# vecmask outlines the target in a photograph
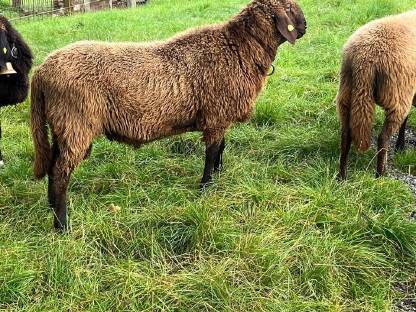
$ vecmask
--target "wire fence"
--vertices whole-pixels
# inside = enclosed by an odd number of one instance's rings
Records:
[[[19,13],[19,16],[35,15],[40,13],[43,12],[50,11],[54,9],[54,4],[55,0],[12,0],[12,9],[18,13]]]
[[[47,16],[56,16],[69,15],[75,13],[79,13],[91,11],[96,11],[106,9],[118,8],[135,7],[136,5],[145,4],[148,0],[7,0],[6,4],[0,0],[0,14],[4,14],[10,21]]]

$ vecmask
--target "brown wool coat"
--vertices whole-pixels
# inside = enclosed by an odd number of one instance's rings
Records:
[[[409,113],[412,105],[416,105],[416,9],[402,14],[388,17],[373,21],[362,27],[353,34],[344,47],[340,86],[337,98],[337,103],[341,125],[344,133],[350,126],[353,143],[360,151],[366,151],[371,143],[371,132],[374,115],[375,102],[385,110],[386,118],[382,134],[387,138],[397,131]]]
[[[295,30],[289,34],[289,40],[293,42],[305,32],[305,22],[302,12],[293,0],[255,0],[233,19],[226,23],[194,29],[180,34],[166,41],[149,43],[113,43],[88,41],[75,43],[52,53],[36,71],[32,83],[31,122],[36,154],[35,161],[35,176],[40,179],[48,172],[51,152],[46,125],[48,124],[59,147],[60,151],[57,167],[66,172],[71,172],[81,161],[94,138],[101,135],[137,146],[164,137],[189,131],[202,131],[205,142],[209,144],[220,141],[232,123],[246,121],[251,115],[255,100],[265,83],[268,71],[275,57],[278,46],[286,40],[277,26],[272,14],[284,13],[290,3],[294,17]]]

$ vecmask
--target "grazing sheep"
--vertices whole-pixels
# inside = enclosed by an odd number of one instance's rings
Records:
[[[66,192],[71,173],[89,153],[92,140],[103,133],[109,138],[136,146],[168,136],[191,131],[202,131],[206,147],[205,166],[201,186],[210,182],[212,171],[220,169],[223,151],[225,147],[224,134],[232,123],[246,121],[250,116],[257,96],[265,83],[267,75],[280,45],[286,41],[293,43],[305,33],[306,22],[299,6],[292,0],[254,0],[234,18],[223,24],[199,28],[186,32],[166,41],[145,44],[135,43],[79,42],[52,53],[34,75],[32,83],[31,122],[36,154],[34,166],[35,176],[40,179],[49,174],[49,202],[55,213],[55,227],[63,230],[66,226]],[[48,141],[47,123],[52,131],[52,149]]]
[[[0,108],[4,106],[17,104],[24,101],[28,94],[29,82],[28,74],[32,65],[32,55],[30,49],[17,32],[10,24],[6,17],[0,16]],[[0,151],[0,167],[4,165],[1,150]],[[0,141],[1,139],[1,125],[0,123]],[[11,68],[7,67],[11,64]],[[14,71],[16,73],[10,73]]]
[[[387,155],[388,142],[393,134],[401,127],[398,141],[396,147],[399,149],[404,147],[404,132],[407,118],[412,106],[416,104],[416,9],[405,13],[380,19],[369,23],[355,32],[346,44],[344,50],[339,91],[337,97],[337,104],[341,125],[342,138],[341,147],[340,165],[338,177],[342,180],[346,178],[347,159],[352,140],[359,151],[365,151],[369,149],[371,141],[371,132],[376,102],[385,110],[385,119],[383,128],[378,138],[377,171],[377,177],[384,174]]]

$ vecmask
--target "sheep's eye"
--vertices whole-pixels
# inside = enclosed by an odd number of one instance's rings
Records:
[[[289,13],[291,13],[292,6],[289,2],[287,5],[286,11]]]

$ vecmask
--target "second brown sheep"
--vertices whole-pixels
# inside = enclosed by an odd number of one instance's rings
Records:
[[[337,104],[341,125],[342,139],[341,146],[340,167],[338,176],[341,180],[346,178],[347,159],[352,141],[359,151],[365,151],[369,149],[371,142],[371,135],[376,103],[385,110],[385,119],[383,127],[378,139],[377,169],[376,176],[382,176],[385,172],[388,143],[392,135],[400,129],[399,137],[396,147],[400,150],[404,145],[404,134],[407,117],[411,109],[412,105],[416,105],[416,9],[402,14],[383,18],[369,23],[358,30],[350,38],[344,48],[340,85],[337,98]]]
[[[276,55],[278,47],[286,41],[293,43],[306,32],[306,22],[302,11],[294,0],[254,0],[235,17],[226,23],[194,29],[163,42],[147,43],[125,43],[79,42],[52,53],[33,75],[31,99],[31,125],[35,148],[34,172],[38,179],[49,176],[49,203],[55,214],[54,224],[56,229],[64,229],[67,225],[66,193],[71,173],[89,153],[93,139],[104,134],[110,139],[124,142],[136,146],[164,137],[190,131],[202,131],[206,149],[204,173],[201,182],[202,187],[209,182],[213,171],[220,168],[225,144],[224,133],[233,123],[246,121],[251,115],[255,100],[265,84],[268,72]],[[47,124],[52,132],[52,149],[48,140]]]

